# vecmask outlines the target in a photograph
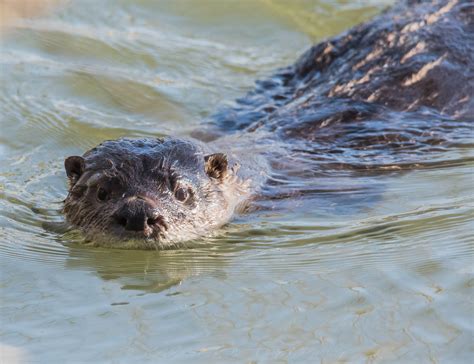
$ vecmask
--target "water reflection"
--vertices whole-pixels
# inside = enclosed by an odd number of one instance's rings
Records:
[[[125,251],[105,249],[92,249],[79,245],[68,244],[68,255],[65,265],[67,269],[75,269],[91,271],[98,275],[101,279],[117,281],[124,290],[135,290],[147,292],[160,292],[180,284],[183,280],[193,277],[204,275],[210,275],[217,276],[225,274],[223,269],[230,258],[213,251],[212,246],[202,250],[192,249],[164,251]]]

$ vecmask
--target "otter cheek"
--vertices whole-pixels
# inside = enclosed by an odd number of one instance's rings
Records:
[[[73,198],[78,199],[82,197],[84,197],[83,196],[87,190],[87,186],[75,184],[70,190],[70,194]]]

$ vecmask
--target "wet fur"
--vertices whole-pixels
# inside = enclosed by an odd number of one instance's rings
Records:
[[[110,246],[125,248],[160,249],[174,247],[181,242],[207,235],[228,221],[241,201],[247,193],[246,183],[235,176],[218,154],[206,158],[204,149],[199,148],[199,144],[184,140],[171,138],[161,139],[125,139],[107,141],[86,153],[83,158],[83,169],[78,177],[69,168],[70,180],[70,191],[65,201],[63,210],[69,223],[82,229],[87,238],[95,245]],[[141,203],[128,204],[134,199],[139,199],[160,213],[160,220],[147,237],[139,232],[126,231],[116,223],[114,216],[124,208],[131,215],[138,209],[143,208]],[[194,195],[189,197],[187,203],[181,203],[173,197],[173,186],[177,181],[186,186],[193,187]],[[97,198],[98,188],[106,188],[111,191],[109,200],[101,202]]]

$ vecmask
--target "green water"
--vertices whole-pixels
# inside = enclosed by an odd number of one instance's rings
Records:
[[[253,82],[294,61],[308,46],[368,18],[388,5],[377,1],[192,1],[67,1],[51,12],[34,19],[17,21],[14,28],[1,40],[0,225],[0,344],[0,362],[14,362],[9,354],[16,349],[20,361],[35,363],[168,363],[174,362],[263,363],[292,362],[455,363],[472,362],[474,348],[473,261],[473,149],[466,146],[443,151],[443,163],[401,174],[386,174],[372,179],[378,197],[361,209],[331,210],[322,205],[311,206],[295,199],[282,208],[240,216],[200,248],[162,252],[110,250],[86,247],[76,243],[77,237],[46,228],[63,219],[59,211],[67,188],[62,163],[66,156],[79,154],[103,140],[121,136],[188,135],[220,106],[226,105],[253,88]]]

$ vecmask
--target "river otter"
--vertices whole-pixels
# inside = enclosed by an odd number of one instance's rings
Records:
[[[429,2],[407,1],[338,37],[323,42],[311,48],[292,66],[280,70],[271,79],[257,83],[257,89],[238,101],[234,107],[221,110],[214,117],[212,137],[205,136],[210,143],[175,138],[137,139],[123,139],[107,141],[80,156],[66,158],[65,167],[71,185],[63,208],[67,221],[80,228],[94,244],[126,248],[170,248],[181,242],[208,234],[226,223],[258,193],[265,194],[263,183],[277,184],[282,182],[274,176],[282,171],[293,176],[321,176],[324,169],[369,170],[380,165],[380,154],[384,152],[383,169],[403,168],[387,161],[401,160],[418,148],[428,154],[430,146],[454,141],[449,132],[454,128],[470,130],[466,119],[473,116],[474,44],[474,5],[470,2],[452,0],[447,2]],[[248,152],[256,145],[261,146],[261,152]]]

